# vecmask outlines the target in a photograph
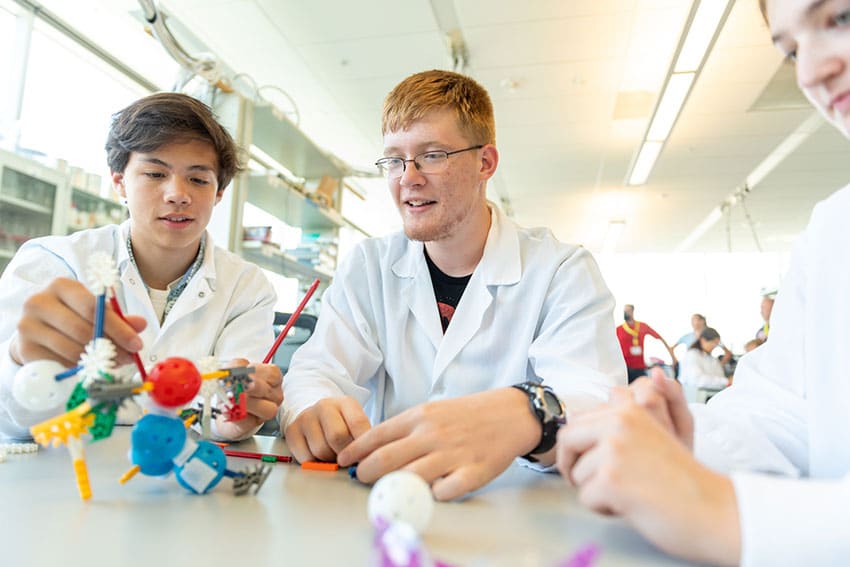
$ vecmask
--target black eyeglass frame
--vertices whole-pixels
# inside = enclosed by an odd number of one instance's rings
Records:
[[[427,154],[441,153],[446,155],[446,161],[452,155],[472,150],[482,149],[487,144],[480,144],[452,151],[434,150],[423,152],[410,159],[404,159],[400,157],[387,156],[379,159],[375,162],[375,166],[381,171],[385,170],[385,164],[392,160],[400,160],[402,163],[401,175],[399,177],[404,174],[406,170],[406,166],[408,162],[413,162],[417,170],[421,172],[421,166],[416,160]],[[389,177],[389,172],[387,171],[384,175]]]

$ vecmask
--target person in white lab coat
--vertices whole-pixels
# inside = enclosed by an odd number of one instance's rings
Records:
[[[682,360],[679,379],[682,384],[696,388],[719,389],[725,388],[729,383],[720,360],[712,355],[713,350],[720,345],[720,335],[713,327],[705,327],[700,334],[690,346]]]
[[[27,437],[29,427],[63,410],[31,413],[17,403],[11,393],[17,369],[29,361],[53,359],[68,367],[75,366],[86,344],[92,338],[95,298],[85,285],[88,256],[98,251],[111,254],[118,269],[117,296],[128,316],[125,323],[109,308],[105,321],[105,334],[116,344],[121,362],[130,363],[130,353],[139,353],[149,365],[170,355],[196,359],[210,355],[243,366],[249,359],[260,360],[273,341],[274,290],[258,268],[213,245],[206,229],[214,206],[221,198],[228,183],[240,169],[235,142],[205,104],[183,94],[159,93],[140,99],[115,115],[106,143],[107,159],[116,191],[126,200],[131,218],[123,224],[83,231],[67,236],[50,236],[27,241],[13,258],[0,279],[0,436]],[[215,434],[234,439],[251,435],[276,414],[282,400],[281,373],[274,364],[257,364],[248,392],[248,417],[238,422],[219,421]]]
[[[658,376],[627,389],[614,389],[611,404],[574,419],[559,433],[558,466],[578,488],[581,501],[596,510],[622,516],[662,549],[685,558],[713,564],[778,565],[846,565],[850,560],[850,404],[850,276],[850,249],[847,245],[847,219],[850,214],[850,185],[816,206],[807,228],[794,247],[790,267],[782,283],[771,318],[770,340],[740,360],[733,385],[690,413],[677,385]],[[796,63],[797,83],[813,105],[846,136],[850,138],[850,3],[845,1],[769,0],[760,3],[776,46]]]
[[[588,251],[558,242],[547,229],[521,229],[485,199],[486,185],[499,164],[492,107],[487,91],[469,77],[445,71],[428,71],[407,77],[386,97],[383,116],[384,156],[377,164],[385,174],[404,225],[404,234],[364,241],[343,262],[325,295],[315,334],[295,353],[284,383],[285,400],[281,419],[287,443],[298,460],[335,460],[342,466],[358,463],[357,478],[368,483],[397,468],[413,470],[431,484],[436,499],[451,499],[485,484],[522,455],[551,466],[555,434],[563,414],[603,402],[612,385],[625,384],[625,369],[611,324],[614,301]]]

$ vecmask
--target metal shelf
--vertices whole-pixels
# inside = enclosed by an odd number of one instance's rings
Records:
[[[7,204],[20,209],[49,216],[53,214],[53,209],[45,206],[36,204],[26,200],[15,197],[3,195],[0,195],[0,203]]]
[[[252,204],[280,219],[291,226],[299,227],[306,231],[329,230],[334,230],[346,223],[338,211],[322,206],[284,183],[266,175],[251,175],[248,179],[247,201]]]
[[[311,279],[320,279],[323,284],[329,284],[334,274],[322,269],[313,267],[300,262],[283,252],[272,247],[264,246],[259,248],[243,248],[242,252],[243,258],[262,267],[280,274],[293,277],[301,277]]]

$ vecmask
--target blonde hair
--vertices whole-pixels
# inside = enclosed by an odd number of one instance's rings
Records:
[[[382,130],[384,134],[406,129],[432,111],[450,109],[455,112],[459,128],[472,144],[495,144],[495,122],[492,103],[487,91],[470,77],[453,72],[440,70],[429,70],[411,75],[398,84],[385,98],[382,116]]]

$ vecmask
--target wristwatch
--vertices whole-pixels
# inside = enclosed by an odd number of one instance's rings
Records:
[[[524,392],[529,398],[530,408],[542,427],[541,441],[527,456],[522,457],[534,463],[538,460],[531,455],[545,453],[555,446],[558,429],[567,422],[566,411],[564,405],[551,388],[536,382],[528,381],[511,386]]]

